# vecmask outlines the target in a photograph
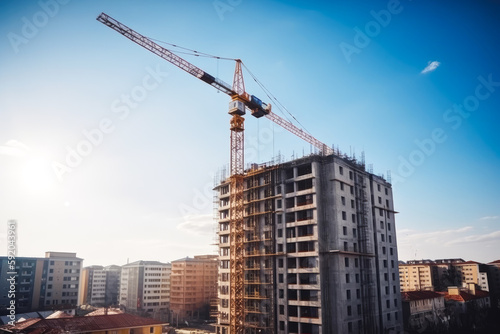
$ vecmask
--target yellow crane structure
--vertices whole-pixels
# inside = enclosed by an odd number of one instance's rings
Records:
[[[230,334],[243,334],[245,329],[244,322],[244,224],[244,178],[245,174],[244,167],[244,116],[248,108],[253,116],[259,118],[264,116],[317,148],[324,155],[329,155],[334,153],[333,149],[318,140],[308,133],[272,112],[271,105],[263,102],[257,97],[246,92],[243,77],[241,60],[237,59],[232,86],[200,69],[174,53],[102,12],[96,19],[139,45],[231,97],[229,104],[230,126],[230,242]]]

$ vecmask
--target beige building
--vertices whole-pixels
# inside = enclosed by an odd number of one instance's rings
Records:
[[[448,286],[465,286],[470,283],[475,283],[482,291],[489,291],[488,272],[488,266],[474,261],[465,261],[461,259],[442,259],[440,260],[415,260],[399,264],[399,271],[401,291],[422,291],[427,290],[446,291]]]
[[[482,264],[478,262],[472,261],[466,261],[468,262],[456,263],[452,265],[457,269],[457,273],[461,279],[462,287],[470,283],[473,283],[480,287],[481,290],[485,291],[489,291],[489,287],[488,283],[487,272],[482,268]]]
[[[433,265],[429,264],[399,264],[399,272],[400,290],[403,292],[409,291],[413,291],[434,290],[433,279]]]
[[[76,253],[58,252],[46,252],[45,255],[48,263],[47,272],[47,280],[45,292],[40,293],[45,296],[44,301],[45,308],[50,308],[58,305],[61,306],[73,307],[77,306],[79,297],[78,295],[79,291],[80,277],[82,267],[83,259],[76,257]]]
[[[193,319],[208,319],[210,315],[210,306],[217,297],[218,261],[218,255],[200,255],[193,258],[186,257],[172,262],[170,304],[170,308],[174,318],[183,321]]]

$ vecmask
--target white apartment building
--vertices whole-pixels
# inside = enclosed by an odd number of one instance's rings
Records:
[[[132,263],[122,266],[120,282],[120,292],[119,303],[126,311],[133,312],[145,312],[154,315],[161,313],[167,314],[169,310],[170,296],[170,287],[171,263],[163,263],[156,261],[137,261]]]

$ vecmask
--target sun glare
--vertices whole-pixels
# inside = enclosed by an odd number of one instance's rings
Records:
[[[22,171],[22,181],[25,188],[29,191],[35,193],[39,193],[43,192],[48,191],[53,187],[54,181],[54,177],[51,170],[50,162],[46,159],[42,157],[29,157],[25,162]]]

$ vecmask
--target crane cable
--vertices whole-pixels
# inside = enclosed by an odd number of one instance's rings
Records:
[[[273,101],[277,104],[275,104],[278,108],[284,115],[283,110],[284,110],[300,125],[301,129],[310,134],[309,132],[297,119],[276,97],[266,88],[248,68],[242,61],[242,64],[244,67],[252,77],[254,80],[265,93],[271,101]],[[286,119],[291,123],[292,123],[288,118]]]
[[[248,72],[257,84],[264,92],[270,100],[274,102],[276,106],[290,123],[294,123],[285,115],[284,110],[289,115],[299,124],[301,129],[310,134],[309,132],[297,119],[272,93],[265,87],[243,62],[241,62],[243,66]],[[185,51],[172,50],[168,50],[174,53],[183,54],[200,57],[212,58],[220,60],[226,60],[237,61],[238,59],[234,58],[222,57],[213,55],[184,47],[156,39],[148,37],[150,39],[158,43],[171,46],[172,47],[180,49]]]

